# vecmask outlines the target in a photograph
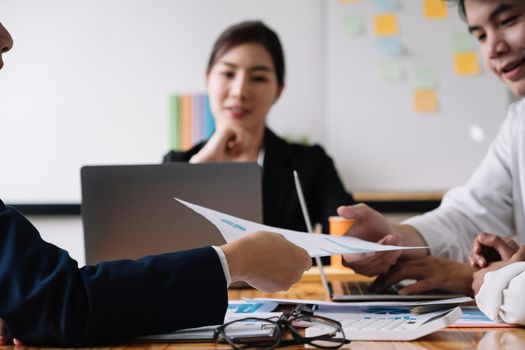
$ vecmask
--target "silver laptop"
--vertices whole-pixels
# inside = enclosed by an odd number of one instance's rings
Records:
[[[411,280],[405,280],[394,285],[385,291],[379,292],[370,291],[370,286],[371,282],[363,281],[336,281],[330,282],[326,281],[325,288],[332,301],[345,302],[354,301],[410,301],[433,300],[463,297],[466,295],[453,294],[437,291],[433,291],[426,293],[418,294],[402,295],[398,293],[399,290],[408,285],[416,281]]]
[[[170,163],[168,164],[146,165],[88,166],[81,168],[82,198],[82,212],[84,231],[86,264],[95,264],[102,261],[121,259],[136,259],[147,255],[179,251],[209,245],[218,245],[226,243],[216,227],[190,209],[177,202],[173,197],[177,197],[204,206],[216,209],[235,216],[262,223],[261,168],[255,163],[210,163],[204,164]]]
[[[324,272],[323,264],[321,258],[314,258],[318,266],[321,279],[324,288],[331,301],[342,302],[371,301],[404,301],[427,300],[433,300],[450,298],[463,297],[464,295],[453,294],[436,291],[428,292],[430,293],[403,295],[398,293],[398,290],[415,281],[402,281],[383,292],[373,292],[370,288],[371,282],[361,281],[339,281],[329,282]],[[306,226],[309,232],[313,232],[310,218],[304,198],[298,173],[294,170],[293,174],[298,197],[300,203]]]

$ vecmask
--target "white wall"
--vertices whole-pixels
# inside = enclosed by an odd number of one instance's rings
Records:
[[[176,93],[203,92],[205,67],[213,42],[222,30],[233,23],[249,19],[262,19],[280,34],[288,63],[285,93],[270,114],[269,123],[277,132],[298,135],[309,135],[313,141],[323,141],[322,68],[322,0],[193,0],[189,1],[159,0],[1,0],[2,21],[15,37],[15,47],[7,57],[0,84],[0,104],[2,108],[0,136],[3,145],[10,145],[0,152],[0,164],[9,164],[9,169],[0,172],[0,193],[5,202],[23,204],[48,203],[78,203],[80,199],[79,168],[84,164],[125,163],[158,163],[168,150],[169,95]]]

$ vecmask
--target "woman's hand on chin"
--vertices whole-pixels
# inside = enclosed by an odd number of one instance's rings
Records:
[[[223,127],[218,127],[213,135],[202,149],[190,159],[190,163],[216,162],[227,161],[248,161],[255,156],[256,161],[259,151],[252,148],[256,147],[254,139],[248,131],[237,125],[228,125]]]

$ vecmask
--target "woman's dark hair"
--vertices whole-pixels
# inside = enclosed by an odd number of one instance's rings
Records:
[[[284,54],[278,35],[261,21],[244,21],[229,27],[223,32],[215,42],[208,62],[207,71],[209,72],[218,59],[231,49],[236,46],[247,43],[255,43],[264,46],[270,55],[272,59],[275,69],[277,81],[279,86],[284,86],[285,71]]]
[[[443,0],[450,3],[458,4],[457,5],[459,14],[462,19],[467,20],[467,16],[465,6],[465,0]]]

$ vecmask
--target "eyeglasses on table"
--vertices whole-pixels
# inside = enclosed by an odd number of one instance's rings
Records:
[[[214,331],[214,338],[220,341],[224,341],[231,345],[233,349],[274,349],[279,347],[302,344],[307,344],[317,348],[326,349],[337,349],[351,341],[346,340],[342,326],[338,321],[319,316],[303,315],[299,315],[288,318],[284,315],[280,317],[266,318],[245,318],[232,321],[218,327]],[[322,334],[312,337],[306,337],[302,335],[300,329],[305,327],[318,327],[322,330]],[[292,337],[286,336],[288,330]]]

